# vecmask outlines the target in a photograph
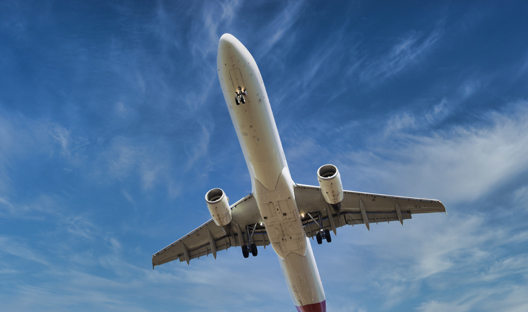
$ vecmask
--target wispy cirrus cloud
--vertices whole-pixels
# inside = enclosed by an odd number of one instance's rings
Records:
[[[402,194],[412,191],[412,195],[430,196],[442,198],[446,201],[471,201],[477,199],[511,177],[528,169],[528,160],[524,156],[528,151],[528,114],[523,100],[514,106],[514,111],[494,112],[486,115],[486,122],[467,127],[459,126],[424,136],[418,135],[404,135],[392,143],[388,142],[380,145],[369,154],[354,152],[347,155],[357,167],[342,170],[356,173],[361,172],[361,176],[366,178],[362,185],[384,185],[383,189],[389,188],[391,192]],[[413,125],[414,119],[409,117],[400,127]],[[388,153],[394,156],[389,161],[385,158]],[[389,186],[390,181],[399,181]],[[434,194],[429,193],[434,189]]]
[[[219,29],[227,29],[235,19],[242,3],[240,0],[229,0],[231,1],[220,2],[214,5],[204,5],[200,7],[201,18],[193,24],[193,31],[192,35],[193,41],[191,44],[193,51],[200,51],[204,59],[211,56],[215,56],[218,48],[218,41],[222,33],[219,33]]]
[[[388,52],[377,59],[364,61],[359,76],[361,81],[371,84],[377,84],[386,79],[397,74],[413,64],[417,64],[420,60],[441,38],[443,34],[443,27],[437,26],[429,34],[424,34],[414,31],[412,31],[402,37],[392,46]]]
[[[25,244],[14,239],[10,237],[0,236],[0,252],[2,252],[14,256],[23,261],[26,260],[44,265],[49,265],[50,262],[46,260],[46,258],[36,252],[30,247]]]
[[[84,144],[82,138],[78,140],[72,138],[70,130],[58,123],[45,119],[40,119],[30,118],[16,112],[12,112],[0,109],[0,197],[3,193],[6,196],[16,191],[13,188],[13,178],[21,169],[21,163],[38,154],[41,162],[58,162],[68,166],[77,162],[79,156],[78,152],[78,148]],[[37,175],[38,171],[31,173]],[[41,169],[37,166],[36,170]]]
[[[499,285],[505,285],[503,281],[510,281],[509,290],[524,288],[524,282],[527,272],[528,255],[522,247],[514,254],[510,253],[517,246],[525,246],[528,242],[527,231],[515,236],[516,230],[483,213],[477,214],[463,212],[465,206],[450,206],[451,212],[449,216],[439,214],[418,216],[404,222],[403,227],[398,224],[379,224],[367,231],[363,226],[351,228],[340,228],[335,241],[340,244],[341,250],[352,257],[344,264],[329,254],[331,247],[326,251],[318,246],[315,251],[319,261],[328,265],[320,267],[323,280],[337,288],[350,284],[350,277],[363,282],[353,288],[355,293],[371,296],[374,289],[377,297],[382,296],[384,308],[394,308],[406,301],[417,301],[425,311],[437,311],[442,308],[451,307],[476,311],[496,302],[510,303],[508,294],[495,291]],[[528,300],[524,298],[511,306],[518,308],[525,305]],[[521,204],[510,208],[518,213],[525,209]],[[443,294],[444,300],[433,299],[437,292]],[[349,298],[332,298],[337,304],[342,300],[349,302]],[[495,297],[485,296],[479,297],[483,293],[493,293]],[[433,288],[433,292],[424,291],[423,288]],[[454,288],[453,292],[445,290]]]
[[[259,31],[261,38],[264,38],[259,46],[255,56],[260,59],[267,55],[270,51],[276,47],[278,42],[286,36],[291,42],[295,42],[295,36],[293,31],[292,33],[292,27],[300,17],[300,12],[304,6],[303,1],[287,1],[284,8],[272,19],[263,27]],[[282,52],[279,50],[275,50],[274,54],[278,55]],[[282,49],[285,45],[280,45]]]
[[[335,242],[343,239],[350,244],[351,263],[355,263],[354,269],[348,266],[333,270],[323,269],[323,280],[329,271],[332,284],[346,283],[341,276],[350,276],[368,283],[367,287],[384,294],[384,308],[391,308],[411,300],[422,302],[419,311],[442,311],[446,309],[457,311],[475,311],[500,309],[498,302],[505,304],[514,311],[523,309],[528,302],[523,298],[508,294],[524,288],[523,284],[528,256],[521,246],[528,244],[527,230],[523,224],[512,225],[498,220],[495,215],[503,212],[502,208],[489,203],[488,196],[503,184],[528,171],[528,162],[526,158],[528,113],[525,100],[508,104],[501,110],[482,113],[474,123],[450,127],[433,133],[394,136],[391,142],[382,140],[369,146],[371,153],[349,153],[351,166],[344,165],[339,167],[345,184],[348,179],[367,191],[440,198],[446,205],[450,216],[436,215],[417,216],[404,223],[404,227],[381,224],[368,232],[362,226],[351,229],[342,229]],[[508,207],[506,214],[521,216],[526,213],[525,197],[526,187],[522,185],[499,195]],[[410,115],[398,121],[403,125],[392,125],[394,131],[415,127],[424,127],[431,122],[424,117],[434,113],[434,109],[418,118]],[[431,287],[450,299],[440,300],[420,296],[423,287]],[[493,292],[504,281],[511,281],[511,287],[503,292]],[[445,289],[457,285],[458,291],[447,296]],[[330,257],[322,261],[340,265]],[[357,285],[354,292],[361,293],[364,289]],[[436,113],[441,115],[442,108],[437,108]],[[480,207],[486,202],[486,212]],[[514,276],[522,277],[513,283]],[[390,266],[390,275],[385,271]]]
[[[491,288],[477,287],[459,297],[449,301],[439,300],[432,300],[422,303],[417,310],[424,312],[457,311],[463,312],[468,311],[513,311],[517,312],[524,311],[528,308],[528,300],[524,294],[528,291],[528,287],[521,285],[503,285]]]

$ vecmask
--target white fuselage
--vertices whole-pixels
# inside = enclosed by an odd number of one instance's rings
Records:
[[[246,48],[232,35],[224,34],[219,41],[217,64],[219,79],[228,109],[237,134],[251,177],[253,195],[257,202],[261,217],[272,246],[277,254],[293,300],[299,311],[325,311],[325,296],[311,247],[302,225],[294,194],[294,183],[291,177],[262,77],[254,59]],[[243,103],[236,100],[239,86],[241,91],[246,90]]]

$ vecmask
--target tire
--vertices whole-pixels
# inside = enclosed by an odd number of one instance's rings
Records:
[[[248,258],[249,256],[249,252],[248,247],[247,245],[243,245],[242,247],[242,251],[244,258]]]
[[[242,104],[245,104],[246,102],[244,95],[243,97],[242,95],[241,100]]]
[[[325,236],[326,241],[329,243],[332,241],[331,235],[329,230],[325,230],[324,234]]]
[[[316,239],[318,244],[322,244],[322,237],[321,232],[318,232],[316,235]]]
[[[252,255],[255,257],[258,255],[258,251],[257,247],[253,242],[250,246],[250,250]]]
[[[235,99],[236,105],[240,105],[240,103],[238,97],[235,97]]]

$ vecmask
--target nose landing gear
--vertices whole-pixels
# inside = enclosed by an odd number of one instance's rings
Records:
[[[240,103],[244,104],[246,103],[246,99],[245,98],[247,95],[247,91],[245,88],[241,88],[239,85],[238,90],[236,90],[236,94],[235,101],[237,105],[240,105]]]

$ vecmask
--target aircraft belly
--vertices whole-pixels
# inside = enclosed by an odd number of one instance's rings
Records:
[[[277,187],[272,190],[267,190],[257,179],[254,183],[254,193],[268,237],[273,248],[280,258],[284,258],[293,252],[298,254],[304,256],[306,252],[306,244],[305,240],[306,236],[297,207],[293,191],[293,182],[290,177],[288,168],[284,167],[277,182]]]
[[[271,245],[277,254],[293,300],[299,311],[316,311],[311,308],[318,306],[317,311],[324,311],[325,301],[324,293],[309,241],[304,230],[294,194],[294,183],[291,178],[276,125],[262,77],[255,61],[249,52],[240,42],[230,35],[224,35],[219,43],[217,63],[219,79],[226,103],[252,179],[252,190]]]
[[[266,99],[260,96],[266,92],[261,90],[260,86],[250,79],[245,79],[249,82],[248,95],[245,104],[235,105],[232,104],[232,108],[235,126],[242,147],[246,150],[247,160],[253,168],[254,176],[269,189],[274,188],[282,169],[285,165],[282,148],[278,139],[278,135],[275,134],[276,130],[275,124],[270,123],[270,117],[269,104]]]
[[[226,102],[251,175],[256,178],[269,189],[273,189],[282,170],[287,165],[265,87],[259,70],[253,58],[248,52],[229,48],[224,51],[218,51],[223,54],[219,59],[218,65],[219,77]],[[238,87],[247,93],[244,97],[244,103],[236,101]]]
[[[299,307],[321,303],[324,307],[325,296],[321,280],[313,254],[309,240],[305,237],[306,243],[306,255],[302,256],[295,253],[291,253],[285,258],[279,258],[282,270],[287,282],[291,297],[295,305]],[[316,311],[324,311],[324,308]]]

